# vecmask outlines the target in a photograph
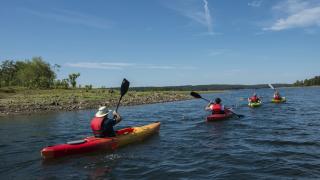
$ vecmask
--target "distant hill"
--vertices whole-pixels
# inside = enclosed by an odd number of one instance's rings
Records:
[[[316,76],[313,78],[307,79],[299,81],[298,79],[293,85],[296,86],[313,86],[320,85],[320,76]]]
[[[250,85],[237,85],[219,84],[214,84],[210,85],[192,85],[178,86],[174,86],[154,87],[133,87],[129,88],[132,90],[139,91],[197,91],[224,90],[229,90],[248,89],[253,89],[268,88],[270,87],[266,84]],[[274,87],[290,87],[293,85],[291,84],[273,84]]]

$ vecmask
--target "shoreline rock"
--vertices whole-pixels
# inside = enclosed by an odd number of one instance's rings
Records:
[[[27,102],[27,105],[23,103],[19,104],[20,103],[11,103],[6,106],[1,104],[0,108],[0,116],[21,115],[29,115],[37,113],[61,112],[85,110],[96,109],[100,106],[104,105],[110,107],[115,107],[117,104],[117,99],[100,100],[96,100],[88,101],[71,99],[73,100],[67,103],[63,103],[56,101],[48,103],[44,101],[42,103],[36,102]],[[175,94],[161,95],[155,94],[157,95],[143,96],[139,97],[139,96],[124,98],[121,103],[121,106],[129,106],[140,105],[161,103],[179,101],[188,100],[193,98],[185,94]]]

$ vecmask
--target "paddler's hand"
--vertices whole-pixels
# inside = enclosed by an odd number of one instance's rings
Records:
[[[112,113],[114,118],[117,122],[117,123],[121,121],[121,116],[119,115],[120,114],[115,111],[112,112],[114,113]]]

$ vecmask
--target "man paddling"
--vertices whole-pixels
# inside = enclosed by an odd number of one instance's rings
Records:
[[[91,128],[95,137],[100,137],[98,138],[107,137],[115,137],[116,135],[115,131],[114,131],[113,127],[121,121],[121,116],[115,111],[113,111],[113,117],[112,119],[108,118],[109,111],[107,110],[106,106],[101,106],[98,111],[95,115],[95,116],[91,121]]]
[[[274,99],[277,100],[281,100],[282,98],[279,92],[277,91],[279,90],[275,90],[274,95]]]
[[[248,98],[249,103],[256,103],[260,101],[260,99],[255,92],[252,97]]]
[[[212,114],[224,114],[225,112],[225,110],[224,105],[221,104],[221,100],[220,98],[216,98],[215,101],[215,103],[211,103],[211,102],[206,106],[205,110],[209,110],[212,111]]]

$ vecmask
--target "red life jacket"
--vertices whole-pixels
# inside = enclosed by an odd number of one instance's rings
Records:
[[[275,95],[274,98],[276,100],[281,100],[282,99],[280,95]]]
[[[250,101],[253,102],[257,102],[258,101],[258,97],[256,96],[252,96],[251,98],[250,96]]]
[[[94,117],[91,121],[91,128],[95,137],[99,137],[103,136],[102,124],[104,120],[104,117]]]
[[[222,108],[221,104],[214,104],[210,106],[210,107],[214,114],[215,113],[221,113],[222,112]]]

